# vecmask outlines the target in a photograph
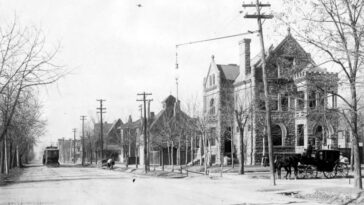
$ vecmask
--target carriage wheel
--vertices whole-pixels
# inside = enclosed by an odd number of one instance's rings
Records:
[[[315,167],[313,167],[309,165],[309,166],[306,167],[305,172],[305,178],[313,178],[317,176],[317,171],[313,168]]]
[[[342,177],[347,177],[348,175],[349,168],[348,168],[347,164],[343,163],[340,163],[336,164],[334,168],[337,174],[338,175]]]
[[[334,170],[332,171],[323,171],[324,176],[329,179],[332,178],[334,178],[336,175],[336,171]]]
[[[297,176],[298,179],[302,179],[306,177],[305,167],[298,167],[298,171]]]

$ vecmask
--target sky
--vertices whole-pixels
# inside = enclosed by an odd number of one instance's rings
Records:
[[[56,61],[57,65],[62,65],[71,72],[55,84],[39,88],[39,96],[43,105],[44,117],[47,121],[47,133],[39,140],[44,144],[55,144],[58,138],[73,138],[72,128],[78,129],[76,137],[80,137],[81,125],[80,115],[86,115],[88,121],[92,120],[99,121],[95,110],[99,105],[96,99],[105,99],[104,105],[107,109],[104,118],[108,123],[120,118],[125,122],[130,114],[135,121],[139,116],[137,94],[143,91],[153,93],[151,108],[157,114],[161,109],[161,103],[169,94],[176,95],[176,76],[179,80],[179,98],[183,104],[191,102],[197,99],[202,106],[202,86],[203,78],[206,74],[211,60],[211,55],[215,55],[215,62],[219,64],[239,63],[238,57],[239,51],[238,42],[244,38],[252,38],[252,53],[258,53],[259,43],[256,34],[197,44],[182,46],[178,48],[178,59],[179,69],[175,70],[176,58],[176,44],[241,33],[257,29],[256,21],[244,19],[243,16],[246,10],[240,14],[242,1],[238,0],[187,0],[183,1],[173,0],[76,0],[51,1],[47,0],[0,0],[0,23],[4,25],[12,21],[15,15],[22,27],[35,26],[41,29],[47,40],[47,44],[52,46],[61,45]],[[277,29],[265,22],[264,26],[267,44],[274,39],[282,39],[283,35],[273,32]],[[281,8],[280,1],[273,1],[271,10],[277,11]]]

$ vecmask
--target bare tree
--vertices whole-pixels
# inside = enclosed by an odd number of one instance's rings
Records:
[[[361,0],[312,0],[303,2],[293,1],[285,1],[286,13],[279,16],[282,21],[291,26],[301,41],[305,42],[314,47],[318,53],[322,57],[323,63],[329,63],[339,69],[344,77],[343,85],[347,85],[350,91],[350,98],[335,93],[347,106],[350,113],[349,119],[349,123],[352,133],[352,142],[353,146],[355,167],[354,178],[356,188],[362,189],[362,185],[360,161],[358,127],[358,115],[359,115],[357,87],[359,82],[358,75],[363,66],[364,61],[363,44],[364,23],[363,12],[364,2]]]
[[[0,28],[0,93],[6,100],[4,106],[6,109],[2,111],[2,126],[0,132],[0,142],[8,135],[8,133],[13,121],[23,93],[31,90],[37,87],[53,83],[65,75],[65,71],[63,68],[58,66],[53,63],[55,57],[57,53],[57,48],[52,51],[47,51],[45,38],[42,34],[40,30],[34,27],[29,27],[23,28],[17,24],[16,18],[11,25]]]
[[[249,117],[251,113],[251,106],[245,107],[244,109],[243,105],[239,104],[238,104],[235,109],[235,116],[236,120],[239,130],[239,137],[240,135],[239,142],[240,153],[239,161],[240,159],[239,166],[239,174],[244,174],[244,162],[245,164],[244,157],[245,157],[244,154],[245,151],[244,146],[244,137],[245,127]]]

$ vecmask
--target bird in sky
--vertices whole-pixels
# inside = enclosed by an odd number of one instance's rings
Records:
[[[137,4],[137,8],[138,6],[139,8],[143,6],[141,4]]]
[[[134,177],[132,181],[134,182],[132,183],[134,183],[136,179]]]

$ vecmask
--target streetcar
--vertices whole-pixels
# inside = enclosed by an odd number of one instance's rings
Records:
[[[50,146],[46,147],[43,154],[43,158],[42,161],[43,165],[47,165],[56,166],[58,167],[60,165],[59,162],[59,149],[57,147],[53,146]]]

